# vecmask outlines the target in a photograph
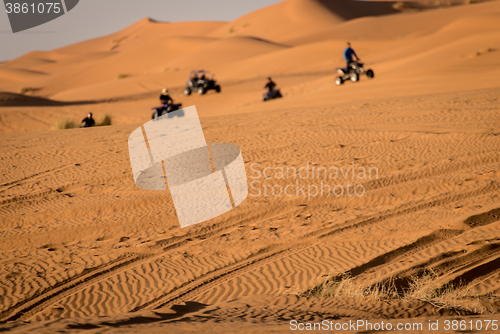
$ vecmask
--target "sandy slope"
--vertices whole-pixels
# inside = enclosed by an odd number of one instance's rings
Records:
[[[387,276],[405,277],[424,265],[442,273],[442,283],[463,278],[478,294],[499,293],[497,265],[483,266],[498,259],[498,167],[499,161],[498,110],[495,103],[499,89],[400,98],[381,99],[313,108],[304,113],[302,108],[232,116],[203,118],[202,122],[209,142],[232,142],[243,149],[249,178],[265,167],[306,166],[308,161],[316,166],[348,166],[352,164],[379,167],[379,179],[355,181],[366,185],[367,193],[363,198],[336,197],[258,197],[255,188],[240,208],[209,222],[184,230],[178,228],[169,197],[137,189],[132,182],[125,138],[136,125],[52,132],[14,134],[2,140],[2,162],[11,167],[2,178],[3,215],[2,260],[3,317],[22,320],[118,314],[130,311],[172,306],[187,301],[211,305],[241,297],[266,294],[272,296],[302,291],[329,275],[350,270],[364,282],[373,283]],[[407,316],[432,315],[437,311],[428,305],[424,309],[412,308]],[[382,316],[399,317],[405,308],[393,307]],[[351,309],[351,317],[381,317],[378,313],[355,312]],[[495,301],[484,300],[485,307],[496,311]],[[286,184],[291,181],[271,179],[268,184]],[[318,184],[319,179],[309,179],[304,184]],[[281,122],[281,131],[274,130],[276,122]],[[336,308],[329,316],[341,314]]]
[[[226,37],[228,33],[256,36],[260,38],[269,39],[276,42],[283,42],[334,27],[341,22],[359,17],[387,14],[396,12],[392,9],[391,4],[380,3],[376,4],[370,3],[362,3],[346,0],[288,0],[267,8],[259,10],[244,16],[212,32],[211,35],[219,37]]]
[[[325,1],[289,0],[227,24],[222,22],[164,24],[144,20],[116,34],[49,52],[34,52],[0,66],[0,164],[0,313],[0,329],[13,332],[70,330],[175,332],[194,331],[228,332],[237,327],[243,332],[288,331],[288,320],[359,319],[415,318],[424,321],[442,316],[470,316],[480,308],[487,319],[498,318],[500,286],[500,205],[500,110],[500,2],[420,12],[346,20],[345,8],[325,12]],[[231,142],[242,148],[250,189],[249,198],[234,211],[187,229],[179,229],[170,194],[139,190],[133,182],[127,147],[128,134],[150,117],[149,108],[157,104],[158,90],[169,85],[175,99],[198,108],[207,142]],[[469,309],[442,306],[415,299],[381,301],[351,298],[308,298],[296,296],[332,276],[348,273],[364,288],[395,279],[402,288],[426,270],[437,273],[436,286],[453,286],[483,298],[461,300]],[[349,37],[361,58],[376,71],[375,79],[335,86],[333,68],[343,65],[342,51]],[[182,96],[183,85],[189,69],[204,66],[215,72],[222,85],[222,94]],[[64,118],[79,120],[90,110],[99,118],[106,112],[113,117],[113,127],[50,131],[55,122]],[[307,196],[307,189],[321,189],[323,183],[347,187],[347,182],[366,188],[365,196]],[[348,175],[326,180],[313,173],[321,168],[377,168],[371,179]],[[267,75],[273,75],[286,98],[263,104],[259,99]],[[308,179],[257,177],[266,169],[309,168]],[[306,190],[286,197],[263,193],[297,183]],[[18,95],[20,86],[38,88],[31,96]],[[270,17],[276,17],[276,35],[267,32]],[[226,30],[249,22],[246,32]],[[119,73],[130,77],[117,80]]]

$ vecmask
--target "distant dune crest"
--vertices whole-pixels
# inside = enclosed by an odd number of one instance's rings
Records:
[[[271,40],[277,42],[284,42],[305,35],[331,28],[344,21],[363,16],[384,15],[396,12],[390,3],[378,3],[360,2],[349,0],[286,0],[286,1],[255,11],[240,18],[215,31],[213,36],[223,37],[227,36],[228,32],[255,36]]]

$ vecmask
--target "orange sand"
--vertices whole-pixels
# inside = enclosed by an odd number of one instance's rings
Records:
[[[333,275],[349,273],[362,285],[368,286],[392,278],[408,279],[425,269],[435,271],[439,285],[462,280],[471,294],[486,296],[480,301],[487,319],[499,318],[500,172],[500,1],[400,14],[391,13],[390,6],[377,8],[381,16],[354,18],[364,3],[338,2],[338,7],[314,0],[289,0],[247,15],[233,22],[158,23],[145,19],[115,34],[48,52],[33,52],[0,65],[0,265],[0,320],[9,322],[0,326],[12,332],[107,329],[113,332],[288,332],[288,320],[320,321],[326,318],[377,319],[416,317],[422,321],[466,313],[415,299],[382,301],[365,298],[309,298],[296,296]],[[363,197],[256,196],[255,189],[237,209],[207,222],[180,230],[170,196],[138,189],[133,182],[126,139],[133,130],[149,119],[162,87],[169,87],[175,101],[197,106],[207,141],[233,143],[241,147],[249,180],[265,168],[354,166],[377,167],[379,178],[354,181],[367,189]],[[335,86],[335,68],[344,65],[342,53],[348,39],[376,78]],[[212,71],[222,86],[222,93],[182,95],[189,70],[202,67]],[[89,112],[113,117],[113,127],[53,131],[54,124],[65,118],[79,121]],[[266,76],[273,76],[285,98],[261,103]],[[271,179],[267,183],[284,187],[292,180]],[[320,184],[320,179],[300,180],[306,186]],[[36,89],[19,96],[21,87]]]

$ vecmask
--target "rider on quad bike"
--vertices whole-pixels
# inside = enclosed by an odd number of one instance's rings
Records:
[[[162,103],[161,107],[151,109],[154,110],[154,111],[152,115],[152,119],[154,119],[163,115],[179,109],[182,105],[183,104],[174,104],[174,100],[170,97],[169,92],[167,88],[166,88],[164,89],[163,89],[161,94],[159,98],[161,103]]]
[[[162,91],[162,92],[159,99],[162,104],[169,104],[173,103],[173,99],[170,97],[169,92],[167,88],[164,88]]]
[[[263,97],[263,101],[266,101],[271,99],[280,98],[282,97],[281,93],[279,89],[275,89],[277,86],[275,82],[273,81],[271,77],[268,77],[268,81],[264,88],[269,90],[265,93]]]
[[[268,81],[264,88],[267,88],[268,89],[268,93],[270,93],[274,91],[274,89],[277,85],[273,82],[271,77],[268,77]]]
[[[347,42],[347,47],[344,52],[344,56],[346,61],[346,68],[348,72],[349,70],[353,61],[353,56],[355,57],[357,62],[359,62],[360,59],[359,58],[351,47],[351,46],[350,42]]]
[[[336,78],[335,83],[338,85],[342,85],[345,81],[349,80],[355,82],[359,81],[360,75],[365,75],[370,79],[374,77],[374,72],[370,69],[365,70],[364,64],[360,63],[360,59],[352,48],[350,43],[348,41],[347,46],[344,52],[344,57],[346,61],[346,68],[337,68],[337,72],[341,75]]]

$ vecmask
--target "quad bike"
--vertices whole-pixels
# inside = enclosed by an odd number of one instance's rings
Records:
[[[336,78],[335,83],[338,85],[342,85],[346,81],[351,80],[349,81],[355,82],[359,81],[361,75],[365,74],[370,79],[374,77],[374,73],[372,69],[364,70],[363,63],[355,62],[351,62],[348,69],[344,68],[337,68],[337,72],[341,75]]]
[[[185,89],[184,94],[188,96],[193,92],[197,92],[201,95],[205,94],[209,90],[214,90],[218,93],[222,92],[219,84],[214,80],[211,72],[203,70],[192,70],[189,76],[189,80]]]
[[[264,94],[263,95],[263,100],[264,102],[270,100],[280,98],[282,97],[282,95],[279,89],[277,89],[275,90],[269,91]]]
[[[154,110],[152,117],[153,120],[163,115],[165,115],[174,111],[176,111],[180,109],[182,105],[183,104],[164,104],[160,107],[151,109]]]

